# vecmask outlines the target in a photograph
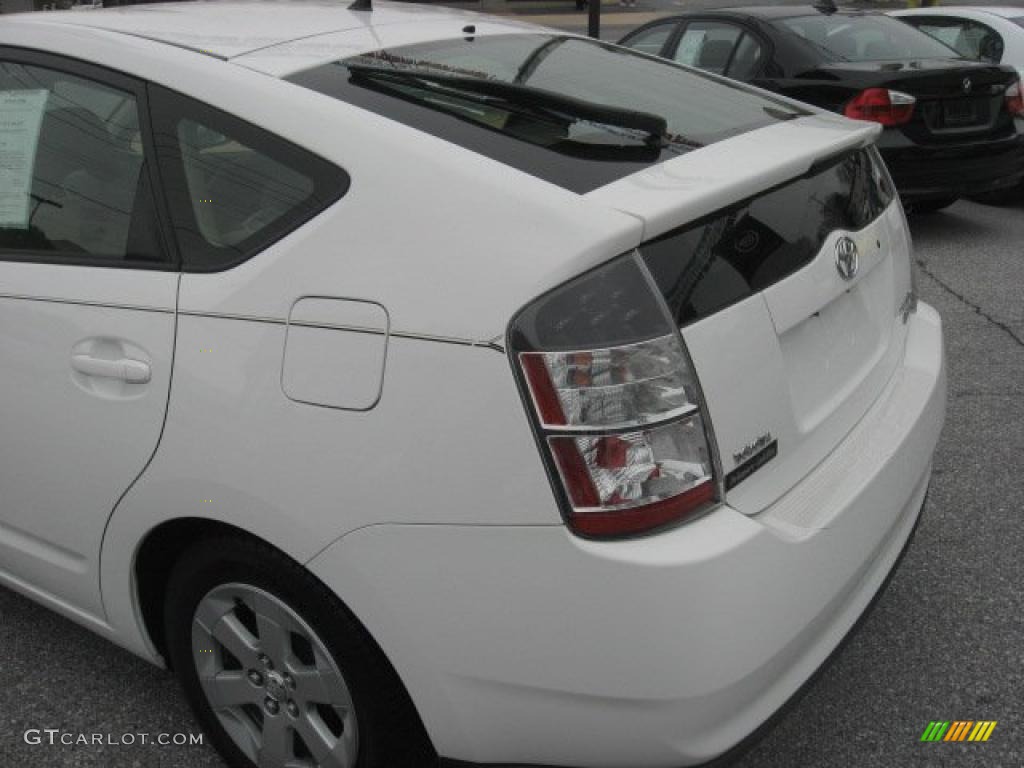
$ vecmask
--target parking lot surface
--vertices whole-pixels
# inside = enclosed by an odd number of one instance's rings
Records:
[[[946,427],[936,456],[930,496],[916,537],[885,595],[842,652],[768,734],[737,765],[742,768],[841,766],[845,768],[892,766],[975,766],[1010,768],[1024,765],[1024,715],[1020,701],[1024,683],[1024,460],[1024,204],[1002,209],[960,202],[948,211],[912,221],[922,297],[939,310],[944,318],[949,369],[949,406]],[[125,746],[124,734],[199,733],[171,676],[13,593],[0,591],[0,766],[73,766],[198,768],[223,765],[209,746]],[[921,743],[920,736],[931,720],[995,720],[999,723],[986,744]],[[73,736],[98,734],[114,744],[64,745],[26,743],[28,729],[58,729]]]

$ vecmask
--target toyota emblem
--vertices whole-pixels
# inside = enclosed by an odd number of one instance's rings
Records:
[[[837,271],[844,280],[852,280],[857,274],[859,263],[859,254],[857,245],[851,238],[844,236],[837,241],[835,247]]]

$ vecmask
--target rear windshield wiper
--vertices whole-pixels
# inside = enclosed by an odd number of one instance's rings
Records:
[[[496,101],[561,120],[571,117],[571,122],[585,121],[601,125],[637,131],[646,134],[645,144],[660,148],[668,138],[668,126],[665,118],[654,114],[604,105],[529,86],[488,79],[345,62],[344,64],[354,77],[406,84],[423,84],[434,90],[456,96],[469,97],[488,102]]]

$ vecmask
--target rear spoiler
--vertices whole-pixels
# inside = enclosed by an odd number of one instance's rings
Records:
[[[872,144],[882,129],[878,124],[849,120],[832,114],[815,114],[742,134],[638,172],[585,195],[585,199],[635,216],[644,222],[644,240],[650,239],[747,198],[798,178],[832,162],[839,155]]]

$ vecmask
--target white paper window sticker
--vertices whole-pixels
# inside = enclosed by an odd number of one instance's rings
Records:
[[[36,90],[0,91],[0,228],[29,229],[31,202],[30,197],[39,136],[49,92],[45,89]]]
[[[680,63],[695,67],[707,34],[707,30],[691,30],[686,31],[681,41],[680,41],[675,60]]]

